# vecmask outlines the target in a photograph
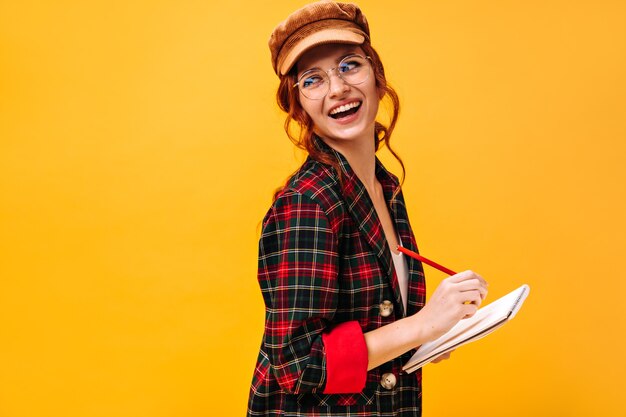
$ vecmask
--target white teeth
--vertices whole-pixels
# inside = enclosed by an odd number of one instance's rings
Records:
[[[356,107],[360,105],[360,102],[353,102],[348,104],[340,106],[332,110],[331,110],[329,114],[332,115],[349,110]]]

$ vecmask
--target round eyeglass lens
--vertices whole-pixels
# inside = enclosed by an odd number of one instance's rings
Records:
[[[329,81],[327,74],[320,70],[312,70],[304,73],[300,78],[298,85],[302,93],[307,97],[311,99],[321,99],[328,93]]]
[[[311,70],[306,72],[301,75],[297,84],[303,95],[310,99],[321,99],[326,96],[329,90],[330,82],[328,73],[329,73],[336,70],[339,77],[345,82],[351,85],[357,85],[362,83],[367,80],[370,72],[370,66],[367,58],[357,55],[353,55],[343,58],[337,67],[332,69],[327,72],[317,69]]]
[[[353,55],[345,58],[341,61],[337,69],[340,76],[343,79],[348,83],[352,85],[357,85],[363,83],[368,78],[370,66],[366,58],[359,55]]]

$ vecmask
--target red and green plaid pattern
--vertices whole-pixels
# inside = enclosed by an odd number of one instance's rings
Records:
[[[409,269],[408,312],[404,312],[390,251],[373,205],[364,187],[342,156],[319,141],[320,145],[338,158],[343,175],[342,183],[333,169],[309,158],[277,198],[265,217],[259,245],[258,278],[266,308],[265,331],[251,387],[248,409],[248,416],[417,416],[421,414],[421,373],[401,374],[401,367],[412,351],[367,373],[362,391],[343,394],[329,394],[324,391],[329,378],[327,362],[329,348],[341,350],[341,345],[326,346],[322,337],[341,323],[357,322],[362,332],[367,332],[418,311],[425,302],[425,284],[421,263],[407,257]],[[414,238],[401,192],[391,200],[399,181],[377,161],[376,174],[382,185],[397,232],[404,246],[417,252]],[[380,385],[381,375],[392,371],[398,379],[395,389],[387,390]],[[394,303],[394,313],[387,318],[379,315],[379,303],[388,299]],[[348,366],[332,370],[331,376],[343,372],[355,372]]]

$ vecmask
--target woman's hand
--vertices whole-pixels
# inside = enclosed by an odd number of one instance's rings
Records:
[[[477,274],[471,271],[466,271],[447,278],[442,281],[424,307],[417,313],[365,333],[364,335],[368,351],[368,371],[388,361],[401,355],[411,349],[441,336],[462,319],[474,315],[487,293],[487,282]],[[437,361],[442,360],[449,357],[449,353],[440,356]]]
[[[424,332],[425,340],[434,340],[444,334],[462,319],[471,317],[476,313],[487,293],[487,283],[480,275],[468,270],[449,277],[442,281],[423,308],[412,317],[420,321],[419,326]]]

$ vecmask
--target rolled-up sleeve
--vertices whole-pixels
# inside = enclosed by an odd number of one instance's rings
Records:
[[[326,359],[327,381],[324,390],[325,394],[350,393],[360,392],[364,388],[366,381],[368,360],[367,349],[362,331],[360,326],[356,320],[339,324],[323,335],[324,344],[326,348]]]
[[[360,326],[356,321],[337,323],[333,321],[338,302],[338,285],[339,263],[337,232],[320,206],[309,197],[295,192],[286,192],[279,197],[264,220],[259,249],[259,281],[266,306],[264,349],[268,354],[272,369],[281,388],[287,392],[298,393],[310,391],[329,393],[341,393],[360,392],[365,385],[367,370],[367,350]]]

